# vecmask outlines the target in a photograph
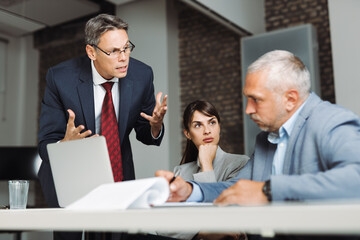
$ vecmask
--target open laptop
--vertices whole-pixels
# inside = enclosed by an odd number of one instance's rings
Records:
[[[58,143],[47,144],[50,163],[54,181],[59,204],[61,207],[65,207],[82,197],[101,184],[109,183],[113,183],[114,181],[112,170],[105,138],[106,137],[101,136],[95,137]]]

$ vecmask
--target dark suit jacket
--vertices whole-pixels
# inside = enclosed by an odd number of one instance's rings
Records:
[[[45,198],[50,207],[58,207],[57,199],[46,147],[47,144],[56,142],[62,139],[65,135],[68,118],[67,109],[72,109],[75,114],[75,126],[82,124],[88,129],[95,133],[95,123],[94,102],[93,83],[91,65],[90,59],[86,56],[69,60],[49,69],[46,77],[47,84],[41,106],[39,138],[39,153],[42,159],[42,164],[38,174]],[[140,112],[144,112],[149,115],[151,115],[155,105],[154,89],[153,82],[153,73],[151,68],[138,60],[130,58],[127,76],[119,81],[120,94],[119,115],[119,134],[121,146],[124,176],[124,180],[131,180],[135,178],[131,147],[129,139],[130,132],[135,129],[137,139],[147,145],[160,145],[164,132],[164,126],[161,137],[156,140],[152,138],[150,125],[148,121],[140,116]]]

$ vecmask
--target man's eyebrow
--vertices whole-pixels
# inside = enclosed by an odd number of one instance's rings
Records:
[[[243,95],[248,98],[252,98],[261,99],[263,98],[263,95],[261,94],[255,94],[257,93],[253,94],[255,93],[245,94],[245,92],[243,92]]]
[[[128,43],[129,45],[130,40],[128,39],[126,43],[120,48],[116,47],[113,47],[113,49],[120,49],[124,48]]]
[[[248,96],[250,95],[248,93],[247,95],[244,89],[242,92],[243,95],[247,97]]]

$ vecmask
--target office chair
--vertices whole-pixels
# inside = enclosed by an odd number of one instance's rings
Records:
[[[38,154],[37,147],[11,146],[0,146],[0,181],[17,180],[37,180],[37,173],[41,163],[41,160]],[[15,240],[20,240],[22,231],[0,231],[6,233],[15,233]]]

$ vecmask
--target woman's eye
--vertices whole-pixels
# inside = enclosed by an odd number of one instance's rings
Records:
[[[211,125],[215,125],[216,123],[216,121],[211,121],[210,123]]]
[[[195,127],[195,128],[199,128],[200,126],[200,124],[196,124]]]

